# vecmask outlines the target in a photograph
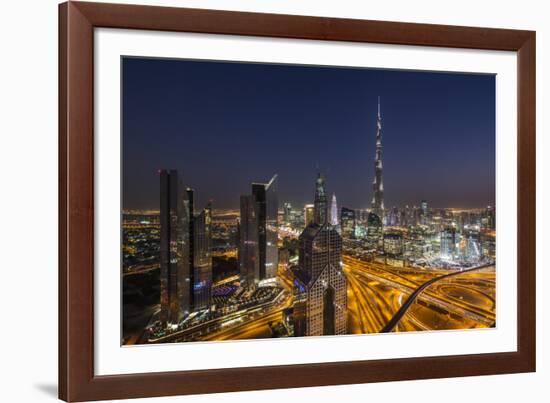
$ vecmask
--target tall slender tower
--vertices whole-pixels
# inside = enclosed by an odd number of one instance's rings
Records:
[[[330,212],[330,224],[334,226],[338,226],[339,224],[338,208],[337,205],[336,195],[333,192],[332,196]]]
[[[375,173],[373,183],[373,195],[371,204],[372,212],[379,216],[382,221],[384,213],[384,199],[383,194],[384,192],[382,170],[382,123],[380,109],[380,97],[378,97],[378,106],[377,125],[376,142],[375,165],[374,163]]]

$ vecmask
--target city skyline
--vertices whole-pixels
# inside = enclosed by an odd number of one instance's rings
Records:
[[[294,337],[496,327],[496,210],[494,206],[494,77],[489,76],[317,67],[178,61],[123,59],[123,209],[122,214],[123,344],[161,343],[237,339]],[[466,206],[478,208],[460,211],[448,207]],[[140,81],[139,65],[148,73]],[[214,208],[226,211],[215,215]]]
[[[179,169],[183,183],[195,189],[199,206],[213,199],[213,209],[238,209],[240,197],[253,182],[267,182],[274,174],[278,175],[279,199],[298,207],[312,202],[311,178],[320,170],[330,181],[329,193],[337,195],[339,207],[369,208],[372,196],[372,163],[375,153],[378,96],[381,96],[381,113],[384,124],[384,183],[391,183],[384,195],[386,207],[416,205],[425,198],[434,207],[481,208],[495,203],[494,165],[494,76],[357,69],[125,58],[123,65],[123,209],[158,209],[158,169]],[[206,108],[216,119],[198,119],[196,112],[197,107]],[[275,128],[265,127],[260,131],[259,118],[274,122]],[[441,93],[452,93],[453,100],[442,102]],[[312,161],[304,152],[308,143],[312,148]],[[445,129],[460,135],[435,134]],[[278,89],[294,82],[293,90]],[[417,94],[417,103],[409,104],[413,93]],[[185,94],[185,87],[195,95],[191,98]],[[275,129],[280,130],[278,137],[270,137]],[[325,93],[324,102],[320,102],[319,93]],[[205,94],[196,93],[200,84]],[[139,78],[145,74],[149,77],[145,82]],[[224,69],[223,78],[215,72]],[[336,123],[341,127],[334,136]],[[299,131],[311,126],[311,132]],[[259,96],[264,105],[258,105]]]

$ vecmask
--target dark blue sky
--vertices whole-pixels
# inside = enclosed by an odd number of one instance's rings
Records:
[[[123,208],[158,208],[159,190],[158,168],[176,168],[182,176],[185,184],[196,189],[200,205],[213,198],[215,208],[238,207],[239,195],[250,193],[250,182],[268,181],[275,172],[279,175],[279,202],[288,201],[298,206],[313,200],[316,166],[327,175],[327,192],[335,192],[340,206],[369,207],[374,169],[377,99],[380,94],[383,125],[383,169],[386,207],[418,203],[425,198],[432,207],[479,207],[495,203],[495,77],[491,75],[456,74],[385,70],[152,59],[123,58]]]

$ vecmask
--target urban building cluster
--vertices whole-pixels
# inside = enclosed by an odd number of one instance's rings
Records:
[[[195,190],[183,187],[176,170],[160,170],[160,210],[158,218],[134,219],[128,213],[123,249],[126,273],[134,267],[137,254],[135,245],[148,240],[140,238],[139,230],[147,230],[158,243],[147,244],[148,253],[140,254],[140,264],[154,264],[157,255],[160,268],[160,314],[156,324],[157,336],[182,329],[181,325],[198,312],[207,312],[202,322],[212,323],[213,318],[242,311],[247,315],[255,303],[264,306],[280,301],[286,291],[291,293],[293,303],[283,312],[285,328],[280,334],[292,336],[338,335],[347,333],[347,281],[342,262],[343,254],[398,267],[449,268],[461,269],[484,263],[495,262],[495,207],[471,210],[460,210],[448,208],[430,208],[427,200],[421,200],[418,206],[385,208],[382,155],[382,118],[378,99],[374,169],[370,208],[338,207],[336,195],[327,193],[325,177],[319,172],[316,179],[313,203],[294,208],[290,202],[279,203],[277,174],[268,183],[252,183],[250,194],[241,195],[235,218],[224,220],[216,227],[213,223],[212,203],[199,210],[195,208]],[[226,253],[236,257],[238,268],[233,280],[216,286],[213,280],[213,253]],[[291,290],[285,290],[281,283],[281,271],[291,279]],[[285,245],[286,239],[294,239],[294,254]],[[215,247],[213,241],[218,231],[219,235]]]
[[[194,190],[190,188],[183,189],[176,170],[160,170],[159,174],[160,180],[160,280],[161,284],[160,301],[160,322],[166,326],[177,326],[186,315],[196,310],[206,309],[210,306],[211,296],[212,273],[211,238],[212,208],[211,203],[197,213],[194,206]]]

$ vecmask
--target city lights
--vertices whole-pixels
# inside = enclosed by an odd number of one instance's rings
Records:
[[[274,171],[269,181],[239,184],[250,191],[233,200],[238,209],[217,208],[215,201],[210,201],[200,210],[196,206],[200,189],[183,186],[181,172],[161,168],[157,173],[159,184],[159,210],[124,210],[122,252],[124,344],[135,344],[355,334],[496,327],[495,286],[496,215],[494,206],[470,209],[433,207],[428,199],[418,199],[418,205],[385,207],[382,154],[383,146],[381,104],[378,98],[374,144],[374,169],[365,175],[372,177],[371,199],[365,208],[347,205],[346,200],[329,191],[335,187],[322,172],[312,173],[308,203],[280,200],[279,186],[285,183]]]

